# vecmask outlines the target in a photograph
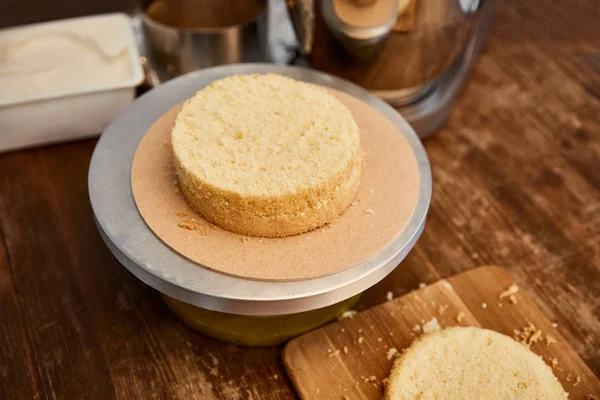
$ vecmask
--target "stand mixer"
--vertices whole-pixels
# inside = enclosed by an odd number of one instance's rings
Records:
[[[452,104],[479,54],[488,36],[494,12],[494,0],[288,0],[287,5],[290,18],[304,57],[311,67],[342,77],[360,85],[394,106],[411,124],[421,138],[429,137],[446,121]]]
[[[260,17],[241,24],[219,29],[184,29],[156,24],[146,15],[142,13],[143,30],[137,17],[134,26],[148,77],[155,77],[149,86],[154,86],[177,75],[205,67],[230,63],[265,61],[306,66],[342,77],[363,87],[395,107],[410,123],[422,139],[436,132],[447,119],[452,105],[487,39],[494,15],[495,0],[271,0]],[[182,60],[174,72],[157,55],[157,47],[159,55],[167,52],[172,60]],[[176,9],[195,2],[191,0],[159,0]],[[239,7],[252,5],[260,0],[239,0]],[[257,32],[267,32],[268,44],[264,44]]]

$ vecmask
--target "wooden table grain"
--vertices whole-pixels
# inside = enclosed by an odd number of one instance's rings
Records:
[[[398,296],[417,287],[419,282],[431,282],[487,263],[507,266],[517,282],[529,293],[596,374],[600,374],[600,34],[600,9],[596,0],[499,0],[494,34],[444,128],[425,143],[433,168],[434,192],[426,229],[417,245],[400,267],[361,299],[360,309],[382,302],[390,289]],[[296,398],[281,364],[281,348],[252,349],[229,345],[204,337],[183,325],[169,312],[155,291],[139,282],[114,259],[96,232],[87,191],[87,171],[95,140],[0,155],[0,399],[48,398],[155,399],[285,399]]]

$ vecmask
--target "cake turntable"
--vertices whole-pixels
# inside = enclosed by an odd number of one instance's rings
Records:
[[[424,148],[409,124],[390,106],[361,88],[341,79],[306,68],[260,64],[240,64],[204,69],[172,80],[144,94],[123,112],[104,132],[93,154],[89,172],[89,191],[96,222],[102,237],[117,259],[139,279],[160,292],[171,309],[189,325],[209,335],[231,342],[250,345],[272,345],[325,323],[351,308],[362,292],[381,280],[399,265],[415,244],[423,229],[431,195],[431,172]],[[194,262],[194,257],[161,238],[161,233],[147,224],[132,191],[132,166],[137,149],[148,131],[174,107],[211,82],[229,75],[272,72],[335,89],[377,115],[369,116],[357,121],[366,128],[375,120],[384,121],[397,135],[407,152],[397,154],[398,168],[403,168],[401,161],[407,159],[414,168],[414,189],[408,187],[410,203],[397,230],[388,230],[385,236],[377,236],[381,223],[351,236],[353,219],[344,215],[335,223],[329,240],[327,232],[322,237],[333,245],[326,248],[319,247],[321,232],[314,232],[312,241],[306,234],[296,236],[306,242],[308,261],[291,263],[295,268],[290,280],[284,275],[255,275],[242,273],[243,268],[237,269],[207,258]],[[287,268],[280,260],[294,260],[296,242],[273,239],[270,243],[258,245],[263,240],[255,240],[257,254],[269,260],[268,253],[273,254],[274,268]],[[367,238],[370,231],[379,240],[369,254],[358,254],[355,259],[345,258],[343,246],[362,241],[360,234]],[[219,232],[204,243],[218,249],[220,237],[224,246],[249,246],[225,232]],[[378,166],[374,157],[371,169],[375,175],[401,185],[399,174],[389,175]],[[346,264],[322,266],[319,260],[346,260]],[[317,272],[302,268],[309,266],[310,256],[313,252]],[[191,246],[203,247],[201,239],[192,238]],[[389,151],[386,162],[394,164],[394,151]],[[387,213],[382,202],[381,215],[376,215],[383,222]],[[397,199],[387,205],[392,212]],[[244,263],[242,254],[237,262]],[[205,259],[212,265],[202,265]],[[367,196],[370,186],[364,187]],[[382,147],[389,142],[380,141]]]

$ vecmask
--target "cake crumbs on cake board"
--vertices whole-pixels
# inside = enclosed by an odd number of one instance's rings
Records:
[[[197,221],[194,218],[183,221],[180,221],[178,224],[179,227],[188,230],[198,230],[202,228],[203,224]]]

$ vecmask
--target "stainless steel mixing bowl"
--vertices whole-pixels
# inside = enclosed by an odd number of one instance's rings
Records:
[[[353,22],[343,18],[334,10],[337,2],[353,3],[359,0],[287,0],[291,20],[302,49],[314,68],[346,78],[389,100],[396,105],[409,104],[427,94],[437,81],[463,54],[483,13],[490,13],[495,0],[375,0],[394,2],[389,8],[389,18],[379,18],[379,22],[370,25],[361,23],[359,19]],[[398,12],[408,12],[409,24],[401,30],[394,29]],[[371,5],[354,4],[366,10],[356,14],[366,16]]]
[[[183,23],[178,26],[174,25],[179,21],[173,21],[171,25],[158,20],[148,13],[148,9],[140,15],[144,35],[152,61],[152,67],[161,70],[165,70],[170,77],[176,76],[203,68],[220,65],[247,62],[260,62],[267,59],[268,23],[268,2],[253,1],[253,3],[262,4],[262,8],[257,8],[251,14],[245,13],[242,18],[226,18],[228,10],[224,7],[214,10],[203,9],[197,11],[219,15],[227,21],[216,24],[208,24],[204,27],[195,26]],[[182,3],[180,13],[185,13],[186,2],[164,2],[168,4],[177,4]],[[204,18],[206,24],[211,18]],[[244,2],[239,2],[242,7]]]

